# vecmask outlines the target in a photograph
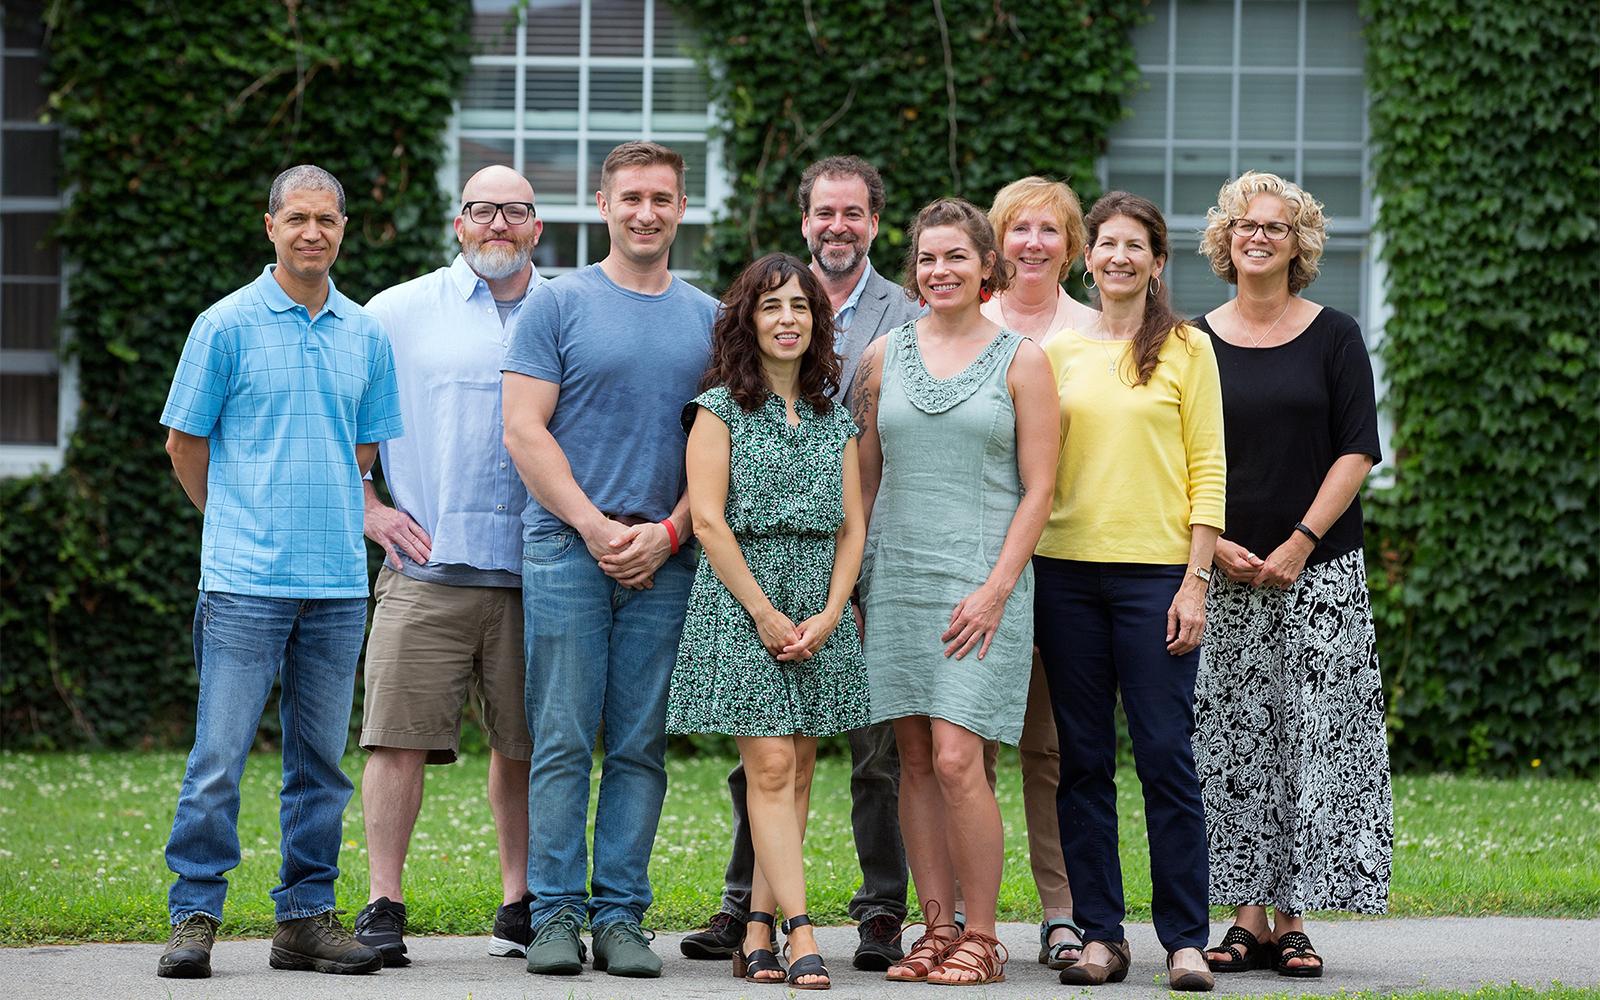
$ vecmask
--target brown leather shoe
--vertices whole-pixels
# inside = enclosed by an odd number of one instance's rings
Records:
[[[1086,942],[1084,950],[1075,964],[1061,971],[1059,978],[1061,984],[1091,986],[1122,982],[1127,976],[1131,960],[1131,948],[1126,940],[1119,942],[1098,942],[1110,950],[1111,958],[1108,964],[1100,965],[1085,961],[1089,945],[1096,942]]]
[[[1167,955],[1167,967],[1170,990],[1188,992],[1209,992],[1215,988],[1215,979],[1211,971],[1175,970],[1173,966],[1174,952]],[[1204,952],[1200,953],[1204,961]]]

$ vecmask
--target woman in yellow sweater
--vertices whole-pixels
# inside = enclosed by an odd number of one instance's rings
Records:
[[[1203,955],[1208,930],[1206,821],[1190,743],[1194,727],[1193,696],[1213,549],[1224,525],[1225,463],[1217,363],[1208,338],[1173,314],[1159,278],[1169,251],[1164,220],[1156,205],[1124,191],[1102,196],[1087,216],[1086,281],[1097,287],[1102,315],[1085,329],[1063,331],[1046,342],[1061,401],[1063,443],[1053,508],[1036,554],[1036,633],[1060,735],[1062,768],[1057,810],[1077,921],[1085,933],[1081,959],[1059,976],[1064,984],[1093,985],[1125,979],[1131,957],[1121,923],[1125,913],[1117,848],[1114,709],[1120,689],[1146,805],[1155,928],[1167,955],[1170,989],[1209,990],[1214,984]]]

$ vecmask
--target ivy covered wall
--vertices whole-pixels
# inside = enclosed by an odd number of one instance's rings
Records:
[[[1397,767],[1594,773],[1600,765],[1600,360],[1594,334],[1600,277],[1600,108],[1596,107],[1600,25],[1593,6],[1552,0],[1366,0],[1370,124],[1390,307],[1383,351],[1394,430],[1393,489],[1369,491],[1369,546]]]
[[[188,631],[198,574],[200,519],[170,475],[159,414],[189,325],[205,306],[255,277],[274,256],[261,222],[271,179],[286,166],[312,161],[333,171],[346,188],[350,221],[333,280],[356,301],[440,264],[445,203],[434,179],[445,154],[443,136],[467,58],[467,3],[424,0],[209,0],[203,4],[131,0],[61,0],[48,6],[51,112],[69,134],[61,180],[72,196],[58,235],[70,273],[69,325],[82,405],[61,473],[0,483],[0,650],[0,740],[8,748],[182,743],[193,725],[194,673]]]
[[[804,166],[826,155],[855,152],[877,165],[886,180],[887,200],[872,258],[878,270],[899,280],[907,224],[922,205],[935,197],[958,194],[986,208],[998,187],[1033,172],[1067,180],[1087,203],[1100,193],[1093,166],[1138,74],[1128,30],[1145,14],[1141,0],[1036,0],[1024,4],[989,0],[861,0],[849,3],[767,3],[762,0],[676,0],[697,27],[711,75],[712,93],[724,116],[722,133],[731,191],[725,217],[710,233],[710,263],[721,285],[756,255],[777,248],[802,249],[795,192]]]
[[[334,170],[348,187],[351,223],[334,280],[356,299],[438,264],[443,203],[435,185],[447,120],[467,54],[465,0],[216,1],[207,5],[62,0],[52,6],[53,113],[73,131],[63,180],[75,190],[61,236],[73,272],[71,313],[83,400],[75,439],[61,474],[0,483],[0,744],[13,747],[182,743],[192,722],[193,674],[187,627],[197,569],[199,519],[170,478],[156,420],[192,316],[271,260],[260,226],[267,185],[280,167],[310,159]],[[1394,438],[1394,486],[1368,491],[1369,559],[1398,767],[1594,773],[1600,766],[1600,632],[1596,542],[1600,537],[1600,365],[1586,324],[1600,279],[1596,22],[1582,7],[1551,0],[1363,0],[1380,233],[1389,280],[1385,357]],[[898,275],[906,222],[925,198],[955,192],[984,205],[999,185],[1031,171],[1068,179],[1088,203],[1099,193],[1092,166],[1137,74],[1127,29],[1145,14],[1142,0],[915,0],[766,4],[748,0],[675,0],[699,28],[721,108],[731,201],[711,236],[709,263],[721,284],[757,250],[800,245],[794,191],[804,165],[830,152],[859,152],[884,168],[890,196],[873,259],[883,273]]]

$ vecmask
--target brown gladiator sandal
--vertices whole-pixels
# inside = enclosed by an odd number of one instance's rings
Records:
[[[960,986],[981,986],[1005,981],[1004,966],[1009,959],[1008,950],[996,938],[978,931],[967,930],[947,947],[943,961],[932,971],[972,973],[974,978],[967,980],[926,980],[933,985]]]
[[[960,936],[960,930],[955,924],[936,924],[939,910],[938,904],[930,902],[925,909],[926,919],[921,925],[925,932],[899,962],[894,963],[885,975],[886,981],[916,983],[926,982],[928,974],[941,963],[947,951]],[[910,968],[913,974],[893,975],[893,968]],[[947,929],[954,932],[947,937],[937,933]],[[907,930],[919,925],[911,924]]]

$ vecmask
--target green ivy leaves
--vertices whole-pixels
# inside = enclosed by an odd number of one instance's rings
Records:
[[[1394,487],[1368,497],[1370,557],[1397,765],[1517,772],[1540,758],[1544,772],[1594,773],[1600,766],[1594,721],[1600,709],[1600,595],[1594,555],[1600,520],[1600,361],[1593,346],[1595,288],[1600,284],[1600,219],[1594,200],[1600,185],[1600,129],[1594,83],[1600,64],[1600,28],[1589,9],[1552,0],[1506,5],[1489,0],[1366,0],[1369,114],[1391,307],[1382,347],[1397,450]]]
[[[1088,206],[1100,189],[1093,168],[1111,124],[1121,116],[1121,98],[1139,79],[1128,29],[1146,15],[1140,0],[1045,0],[1025,5],[976,0],[777,4],[740,0],[678,0],[698,29],[712,92],[724,113],[723,147],[733,187],[724,217],[708,233],[707,261],[719,287],[758,254],[783,248],[804,255],[795,195],[803,168],[822,156],[851,152],[872,161],[884,175],[888,195],[872,257],[880,273],[899,278],[905,228],[920,207],[935,197],[957,193],[986,208],[997,188],[1030,172],[1067,180]],[[940,13],[952,56],[946,67]]]
[[[196,313],[254,277],[273,255],[261,226],[268,188],[277,171],[298,162],[313,161],[332,170],[346,186],[351,223],[333,278],[356,301],[442,263],[445,202],[434,181],[446,154],[444,133],[469,52],[466,5],[412,0],[133,2],[63,1],[49,5],[51,113],[68,131],[62,182],[73,194],[58,235],[71,270],[69,315],[82,404],[65,467],[59,475],[1,482],[0,640],[6,660],[0,680],[0,732],[7,747],[182,743],[192,718],[194,672],[187,623],[197,577],[200,520],[171,478],[158,420],[179,352]]]

